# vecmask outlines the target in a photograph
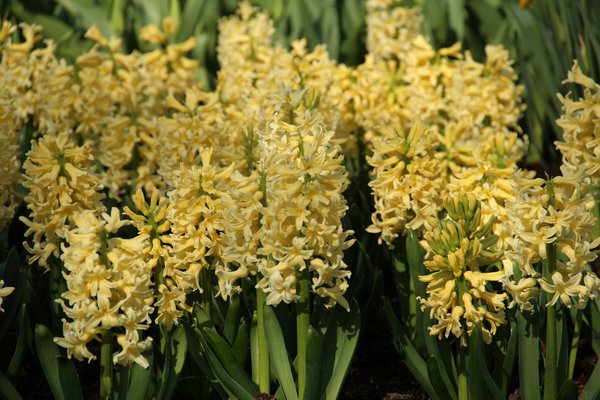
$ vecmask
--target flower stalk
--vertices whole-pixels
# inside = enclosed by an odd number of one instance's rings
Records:
[[[558,368],[557,337],[556,308],[558,303],[551,305],[547,305],[546,338],[546,372],[544,378],[544,400],[554,400],[558,391]],[[555,243],[546,243],[547,261],[546,279],[552,283],[552,276],[556,270],[557,260],[557,251]],[[553,206],[554,200],[554,190],[552,181],[550,178],[547,182],[546,188],[549,198],[548,202],[549,206]]]
[[[308,334],[310,323],[310,289],[309,280],[310,278],[308,268],[306,268],[299,273],[297,287],[299,299],[296,305],[297,339],[297,359],[298,381],[298,391],[299,399],[303,399],[307,380],[307,346]]]
[[[580,339],[583,311],[582,309],[577,309],[576,314],[574,328],[573,336],[571,345],[569,357],[568,378],[572,379],[573,377],[576,361]]]
[[[101,399],[109,399],[112,393],[113,371],[113,336],[111,330],[105,330],[102,336],[100,360],[100,395]]]
[[[265,325],[265,320],[264,309],[267,295],[261,289],[257,289],[256,293],[257,311],[258,348],[258,384],[260,392],[268,394],[270,393],[270,377],[269,356]]]

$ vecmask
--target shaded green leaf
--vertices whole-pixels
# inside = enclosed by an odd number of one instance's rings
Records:
[[[384,311],[387,323],[390,328],[393,338],[394,344],[408,368],[417,381],[432,398],[439,399],[430,381],[426,363],[412,344],[407,334],[396,316],[388,299],[384,297]]]
[[[126,399],[131,400],[142,400],[146,398],[146,395],[152,375],[152,371],[154,359],[152,350],[149,350],[143,353],[143,354],[149,364],[149,368],[144,368],[136,363],[131,366],[131,375],[129,385],[126,396]]]
[[[54,343],[52,334],[46,326],[39,324],[35,328],[35,343],[39,361],[43,371],[54,397],[58,400],[82,399],[81,391],[76,371],[71,361],[61,356],[58,346]]]
[[[271,306],[265,305],[264,310],[266,331],[268,342],[270,357],[273,366],[279,383],[283,389],[286,400],[298,400],[298,396],[290,362],[279,322]]]
[[[350,306],[350,311],[346,311],[338,307],[336,311],[338,318],[336,347],[334,368],[330,379],[326,389],[326,400],[334,400],[338,398],[344,380],[347,373],[359,338],[361,317],[360,312],[360,307],[354,298]]]
[[[233,351],[229,345],[217,332],[206,328],[203,329],[204,337],[210,348],[229,375],[249,393],[258,394],[257,388],[248,378],[243,368],[239,363]]]

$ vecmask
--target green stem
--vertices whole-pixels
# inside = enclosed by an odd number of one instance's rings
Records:
[[[551,306],[547,306],[546,337],[546,361],[544,381],[544,400],[554,400],[558,392],[558,359],[556,310],[557,304]],[[547,257],[547,272],[546,279],[551,282],[552,275],[556,269],[556,245],[551,243],[546,245]]]
[[[556,311],[554,306],[547,306],[547,313],[546,338],[546,361],[544,381],[544,400],[554,400],[556,396],[558,387],[557,378],[557,348],[556,325]]]
[[[202,288],[202,302],[206,311],[212,320],[213,318],[212,296],[211,285],[211,271],[207,268],[202,268],[200,275],[200,284]]]
[[[127,391],[129,387],[129,380],[130,366],[120,365],[118,366],[119,384],[119,399],[125,399],[127,394]]]
[[[257,299],[257,319],[258,341],[258,379],[259,389],[261,393],[270,394],[270,374],[268,346],[266,334],[264,310],[266,298],[266,293],[264,293],[262,289],[257,289],[256,295]]]
[[[467,354],[468,348],[462,344],[462,339],[458,341],[459,350],[458,359],[459,376],[458,377],[458,400],[468,400],[469,398],[468,378],[467,367]],[[456,286],[457,284],[459,302],[460,306],[464,308],[463,299],[463,294],[469,290],[464,275],[462,275],[456,279]]]
[[[417,296],[415,292],[415,285],[411,276],[408,280],[409,282],[409,293],[410,291],[409,300],[409,317],[410,315],[409,324],[409,334],[411,339],[414,340],[416,339],[417,325],[417,299],[416,301]]]
[[[570,350],[569,361],[568,378],[572,379],[573,377],[577,355],[578,350],[581,331],[582,318],[583,314],[583,309],[577,309],[575,322],[574,331],[572,342]]]
[[[458,364],[459,371],[458,382],[458,400],[468,400],[469,398],[468,382],[467,367],[467,347],[462,345],[459,340],[458,347],[459,345]]]
[[[112,332],[109,330],[105,330],[102,336],[100,358],[100,395],[101,399],[106,399],[110,398],[112,390],[113,372],[112,354],[113,338]]]
[[[297,339],[297,360],[298,382],[298,394],[300,400],[304,399],[304,394],[307,378],[307,343],[310,320],[310,299],[309,272],[307,267],[298,274],[297,290],[300,298],[296,305]]]

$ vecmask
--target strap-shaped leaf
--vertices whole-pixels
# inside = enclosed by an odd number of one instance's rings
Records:
[[[518,333],[517,324],[514,318],[506,318],[511,320],[510,325],[508,328],[508,339],[505,346],[499,349],[503,356],[502,363],[498,363],[494,371],[494,379],[506,399],[508,395],[513,374],[514,367],[517,354],[518,344]]]
[[[264,309],[266,332],[268,341],[270,357],[273,366],[278,380],[283,390],[286,400],[298,400],[298,396],[290,362],[279,322],[271,306],[265,305]]]
[[[338,307],[335,311],[340,322],[337,326],[337,335],[334,369],[326,390],[326,400],[333,400],[337,399],[354,353],[359,336],[361,319],[359,306],[354,298],[351,304],[350,311],[346,311]]]
[[[575,383],[572,379],[566,379],[560,388],[555,400],[569,400],[576,399],[578,394],[577,387]]]
[[[0,371],[0,397],[4,399],[15,400],[21,400],[22,398],[20,394],[12,384],[8,378]]]
[[[170,335],[167,346],[165,348],[165,360],[163,368],[160,388],[157,397],[159,400],[172,398],[172,396],[177,384],[178,377],[183,367],[185,361],[187,350],[187,344],[186,335],[183,326],[178,326]]]
[[[232,349],[240,365],[245,366],[248,358],[250,335],[249,330],[247,322],[244,319],[239,326],[239,328],[233,344]]]
[[[71,361],[61,356],[58,346],[54,343],[52,334],[46,326],[39,324],[35,328],[35,339],[36,349],[40,363],[54,397],[58,400],[82,399],[80,384],[75,368]]]
[[[208,328],[213,329],[215,328],[213,323],[209,315],[203,307],[196,303],[193,307],[193,314],[194,316],[196,329],[200,330],[204,328]]]
[[[215,385],[228,394],[227,398],[232,398],[246,400],[251,400],[256,397],[256,393],[248,391],[241,385],[228,373],[226,369],[210,347],[203,334],[199,334],[198,338],[199,338],[202,348],[202,353],[215,377]],[[210,330],[205,329],[205,332]]]
[[[244,370],[242,365],[239,364],[234,352],[225,340],[216,332],[207,328],[203,329],[204,338],[212,351],[230,376],[248,392],[255,395],[258,394],[258,389],[248,378]]]
[[[519,339],[519,366],[520,388],[523,398],[530,400],[541,400],[540,388],[539,365],[539,328],[538,323],[539,315],[532,314],[526,311],[525,312],[517,311],[517,320]]]
[[[322,335],[310,325],[307,340],[307,380],[304,395],[304,400],[310,400],[319,398],[320,381],[322,374],[322,365],[321,360],[323,352],[322,341]]]
[[[425,337],[429,335],[425,321],[426,319],[423,312],[417,304],[417,297],[426,297],[426,285],[419,280],[419,276],[426,273],[423,263],[424,255],[424,251],[415,232],[411,230],[407,233],[405,246],[406,258],[409,274],[412,297],[411,301],[415,301],[414,312],[414,316],[411,315],[411,321],[414,320],[415,346],[418,350],[423,350],[425,343]]]
[[[194,362],[202,371],[206,378],[220,395],[220,398],[232,398],[232,392],[226,392],[219,384],[219,382],[207,361],[203,350],[199,340],[200,332],[198,331],[194,331],[191,327],[183,326],[186,334],[189,355],[191,355]]]
[[[436,398],[441,399],[449,399],[451,398],[455,400],[457,396],[455,391],[450,391],[446,385],[441,375],[440,370],[444,368],[442,364],[440,367],[441,361],[435,356],[430,355],[427,361],[427,372],[433,389],[436,394]]]
[[[95,24],[105,37],[110,37],[114,35],[109,17],[109,11],[106,7],[110,6],[109,2],[105,2],[104,6],[95,4],[95,2],[86,0],[57,0],[58,3],[74,17],[78,20],[82,22],[84,28],[88,28]]]
[[[597,362],[595,367],[587,382],[584,387],[584,388],[579,397],[579,400],[591,400],[596,399],[600,397],[600,362]]]
[[[457,389],[457,379],[453,379],[455,370],[454,361],[449,343],[443,340],[439,341],[436,337],[426,334],[424,337],[427,350],[430,358],[432,357],[436,359],[436,363],[439,367],[438,373],[441,380],[445,387],[444,391],[448,393],[449,398],[456,399]],[[425,320],[428,325],[430,324],[428,315],[425,315]],[[429,379],[433,379],[431,375]]]
[[[469,338],[469,345],[470,371],[469,378],[471,387],[478,386],[483,386],[481,381],[476,381],[475,377],[475,373],[482,378],[491,395],[494,400],[503,400],[505,397],[496,383],[490,374],[485,362],[483,355],[484,351],[483,344],[483,340],[481,332],[481,327],[477,326]],[[474,392],[480,393],[476,389],[472,391],[472,398],[484,398],[486,394],[474,396]]]
[[[387,323],[391,331],[396,349],[400,352],[403,359],[408,368],[417,381],[432,398],[439,399],[431,384],[426,362],[424,360],[412,344],[407,334],[396,316],[388,299],[384,296],[384,312]]]
[[[22,303],[21,309],[19,327],[18,335],[16,344],[14,352],[9,365],[7,369],[6,373],[9,378],[14,378],[17,376],[27,352],[27,312],[26,305]]]
[[[250,350],[251,362],[252,378],[253,382],[258,383],[259,348],[258,339],[257,312],[254,312],[251,323],[250,332]]]
[[[142,400],[144,399],[150,383],[152,373],[153,361],[153,350],[149,350],[143,353],[149,364],[149,368],[144,368],[136,363],[131,366],[130,379],[128,390],[125,398],[129,400]]]
[[[225,338],[229,344],[233,344],[238,327],[240,323],[240,313],[241,301],[239,295],[235,294],[229,298],[227,313],[225,319],[223,334]]]
[[[178,41],[182,41],[192,36],[194,33],[196,27],[201,27],[205,12],[205,8],[207,4],[207,0],[188,0],[184,2],[180,29],[176,37]]]

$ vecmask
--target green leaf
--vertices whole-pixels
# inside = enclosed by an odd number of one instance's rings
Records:
[[[177,40],[182,41],[192,36],[197,26],[200,25],[204,11],[207,2],[204,0],[187,0],[184,5],[181,20],[181,24],[177,36]]]
[[[304,400],[318,399],[319,397],[320,380],[322,375],[322,365],[321,361],[322,349],[322,335],[310,325],[307,340],[307,379],[304,396]]]
[[[478,386],[482,386],[480,381],[475,381],[474,376],[476,374],[482,377],[484,382],[488,389],[491,396],[494,400],[503,400],[505,397],[490,374],[485,362],[483,355],[484,354],[483,341],[481,331],[481,327],[478,325],[469,338],[469,349],[470,365],[469,367],[471,371],[470,375],[471,387]],[[483,398],[483,396],[473,397],[474,398]]]
[[[71,361],[61,356],[58,346],[54,343],[52,334],[46,326],[39,324],[35,328],[35,339],[36,349],[40,363],[54,397],[59,400],[83,399],[76,371]]]
[[[396,316],[388,299],[384,296],[384,311],[387,323],[393,336],[394,345],[400,354],[404,362],[417,381],[432,398],[439,399],[430,381],[427,365],[421,356],[411,343],[407,334]]]
[[[271,306],[265,305],[264,310],[266,331],[269,348],[269,352],[271,356],[271,361],[275,371],[278,381],[283,389],[286,400],[298,400],[298,396],[290,362],[279,322]]]
[[[124,29],[124,15],[123,17],[124,8],[121,0],[112,0],[111,15],[111,24],[113,32],[119,37],[123,35]]]
[[[145,16],[144,21],[146,23],[153,23],[159,26],[161,26],[162,21],[169,13],[167,1],[155,1],[133,0],[139,6],[142,11],[143,15]]]
[[[361,317],[358,303],[354,300],[351,304],[350,311],[346,311],[340,308],[336,309],[337,314],[343,313],[341,318],[338,317],[337,334],[334,369],[326,390],[326,400],[334,400],[338,398],[345,377],[347,373],[359,338]]]
[[[231,376],[224,367],[206,341],[203,334],[199,333],[198,340],[199,338],[202,348],[202,354],[210,367],[210,371],[215,376],[214,385],[222,392],[227,392],[227,398],[231,398],[247,400],[251,400],[255,398],[256,394],[248,391]],[[204,332],[208,331],[206,328]]]
[[[556,400],[573,400],[577,399],[577,387],[575,383],[572,379],[566,379],[562,385],[557,395]]]
[[[168,342],[165,348],[165,360],[162,373],[162,377],[159,391],[157,397],[159,400],[172,398],[173,393],[176,387],[179,375],[183,367],[187,351],[187,345],[186,334],[183,326],[178,326],[174,331],[170,333]]]
[[[234,353],[240,365],[244,366],[246,364],[248,356],[249,344],[250,337],[249,336],[249,330],[247,322],[243,320],[240,325],[232,347]]]
[[[27,353],[27,315],[26,304],[22,304],[21,309],[19,327],[17,341],[14,352],[9,365],[7,369],[6,373],[9,378],[15,378],[18,374]]]
[[[450,26],[456,33],[458,40],[462,40],[465,36],[465,21],[466,15],[465,4],[465,0],[448,0],[448,17],[450,20]]]
[[[219,383],[219,381],[213,372],[209,364],[205,355],[199,339],[201,335],[200,331],[195,331],[190,327],[184,326],[187,340],[188,350],[194,362],[202,371],[206,378],[216,390],[220,394],[220,398],[233,398],[233,393],[226,391]]]
[[[381,293],[383,293],[383,272],[380,270],[375,270],[374,277],[372,283],[372,289],[371,291],[363,313],[363,317],[367,315],[377,315],[377,312],[381,305]]]
[[[499,379],[501,392],[507,397],[510,386],[515,361],[518,347],[518,332],[517,323],[511,320],[510,327],[510,334],[504,355],[502,366],[501,375]]]
[[[0,342],[1,342],[11,326],[12,322],[20,308],[27,285],[27,276],[22,266],[17,250],[13,248],[9,251],[2,277],[0,277],[4,282],[4,287],[14,287],[15,289],[10,295],[6,297],[3,304],[4,312],[0,313]]]
[[[568,310],[564,307],[557,307],[556,315],[557,319],[556,323],[557,327],[557,336],[558,358],[558,382],[566,382],[568,373],[568,365],[569,345],[570,345],[568,332],[569,330],[567,323],[567,319],[569,318]]]
[[[234,294],[236,295],[231,296],[228,303],[228,307],[226,316],[225,321],[223,333],[225,338],[229,344],[233,344],[235,337],[240,321],[240,310],[241,304],[240,295]]]
[[[0,371],[0,395],[3,399],[12,400],[21,400],[22,398],[20,394],[5,375]]]
[[[454,360],[450,346],[447,340],[439,340],[427,333],[424,337],[427,351],[430,357],[434,357],[437,361],[437,365],[439,366],[438,374],[445,387],[445,392],[447,392],[452,399],[456,399],[457,387],[456,382]],[[426,326],[430,325],[429,316],[425,314]]]
[[[600,299],[597,299],[592,302],[591,307],[591,326],[592,332],[597,334],[592,334],[592,347],[596,355],[600,357]]]
[[[596,362],[596,364],[592,373],[584,387],[584,388],[579,397],[579,400],[594,400],[600,398],[600,362]]]
[[[430,355],[427,362],[427,372],[433,388],[436,394],[436,398],[443,399],[447,399],[451,398],[454,400],[456,400],[456,391],[449,389],[443,379],[440,371],[444,370],[444,367],[441,362],[436,356]]]
[[[424,251],[415,232],[411,230],[408,233],[406,239],[406,255],[412,291],[414,292],[412,296],[413,301],[417,302],[416,297],[426,298],[426,285],[417,278],[427,273],[423,265]],[[419,306],[415,304],[414,309],[414,316],[411,315],[411,319],[414,323],[415,345],[417,349],[421,350],[425,346],[426,336],[430,336],[425,323],[424,315]]]
[[[229,375],[248,392],[254,394],[258,394],[257,388],[248,378],[243,368],[239,363],[233,351],[229,345],[217,332],[206,328],[203,329],[204,337],[210,348]]]
[[[198,304],[194,304],[193,309],[194,321],[196,329],[200,330],[206,328],[215,329],[214,325],[208,313],[204,309],[203,307]]]
[[[539,328],[538,323],[539,315],[534,315],[526,311],[525,312],[517,311],[517,320],[519,336],[518,344],[519,352],[519,366],[520,388],[523,398],[530,400],[541,400],[540,389],[539,364]]]
[[[258,332],[257,321],[257,313],[254,311],[251,323],[250,334],[250,348],[251,362],[252,378],[253,382],[258,383],[258,376],[259,354]]]
[[[143,355],[148,360],[149,366],[148,368],[144,368],[136,363],[131,368],[131,374],[129,386],[126,396],[126,399],[131,400],[144,400],[151,380],[153,363],[153,351],[148,349]]]
[[[174,22],[176,26],[180,26],[181,20],[181,5],[179,0],[170,0],[169,3],[169,15]]]
[[[58,4],[68,11],[77,21],[81,21],[82,27],[87,29],[93,25],[95,25],[105,37],[109,38],[115,35],[111,25],[111,22],[108,17],[108,12],[106,8],[111,5],[106,1],[104,7],[95,4],[95,2],[88,0],[56,0]]]

